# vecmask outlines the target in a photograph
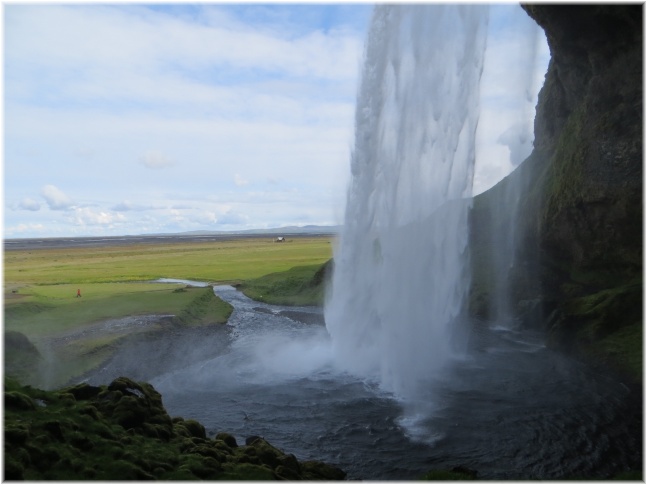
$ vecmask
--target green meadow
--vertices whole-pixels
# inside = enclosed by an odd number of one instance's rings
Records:
[[[332,239],[328,237],[298,237],[279,244],[268,237],[223,240],[218,242],[134,244],[125,246],[109,246],[93,248],[73,248],[5,251],[4,255],[5,289],[30,285],[87,284],[117,282],[150,281],[160,278],[175,278],[220,283],[235,283],[298,266],[325,263],[332,255]]]
[[[48,387],[65,383],[106,360],[123,339],[129,338],[131,331],[102,333],[99,325],[107,320],[145,314],[174,315],[176,324],[192,326],[225,323],[231,312],[231,307],[214,295],[211,288],[187,287],[183,284],[151,283],[158,278],[186,279],[216,284],[239,284],[261,280],[268,275],[291,274],[295,267],[307,267],[306,273],[311,274],[332,257],[332,239],[328,237],[298,237],[279,244],[268,237],[225,240],[214,242],[153,243],[118,246],[20,250],[4,251],[4,312],[5,350],[22,333],[33,346],[33,362],[40,361],[40,368],[35,364],[30,366],[24,351],[20,353],[19,366],[13,365],[13,351],[5,352],[5,373],[15,372],[19,378],[29,381],[42,370],[42,359],[47,355],[49,367],[53,361],[56,372],[48,378]]]

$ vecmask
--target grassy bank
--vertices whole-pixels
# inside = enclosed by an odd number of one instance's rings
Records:
[[[201,325],[226,322],[232,308],[214,295],[211,288],[186,288],[181,284],[158,284],[149,282],[164,277],[220,283],[235,283],[290,269],[294,266],[320,264],[329,259],[331,254],[330,237],[304,237],[277,244],[270,238],[250,238],[213,242],[138,244],[126,246],[87,247],[8,251],[4,253],[5,286],[4,295],[4,318],[5,332],[12,332],[13,337],[5,341],[13,346],[5,355],[5,372],[14,373],[32,384],[35,373],[42,377],[46,370],[47,388],[64,384],[67,380],[105,362],[125,337],[137,329],[124,328],[122,332],[102,332],[101,322],[128,316],[149,314],[175,315],[177,325]],[[21,333],[36,350],[38,358],[34,358],[33,349],[20,339]],[[142,331],[157,331],[160,325],[152,325]],[[81,297],[76,297],[77,290],[81,290]]]
[[[42,337],[58,335],[63,332],[72,331],[86,325],[104,320],[118,318],[129,315],[148,314],[167,314],[180,315],[190,306],[196,305],[198,296],[213,295],[211,288],[193,288],[187,289],[177,284],[128,283],[91,283],[82,286],[82,298],[75,297],[77,287],[73,285],[35,286],[24,287],[17,293],[5,300],[5,329],[19,331],[33,337]],[[211,305],[212,313],[210,318],[213,323],[225,322],[229,314],[226,307],[218,304],[218,300],[214,294]],[[186,323],[197,323],[186,317]]]
[[[240,290],[250,298],[272,304],[303,306],[320,306],[324,304],[325,289],[326,283],[332,270],[332,259],[323,264],[294,267],[286,271],[273,273],[254,279],[246,281],[239,286]]]
[[[186,288],[179,285],[141,284],[88,284],[81,298],[69,296],[70,285],[34,287],[32,294],[22,292],[20,303],[14,302],[5,306],[5,372],[19,377],[22,381],[51,388],[63,384],[105,362],[126,338],[137,333],[154,331],[162,329],[162,322],[144,326],[110,326],[108,322],[125,317],[145,314],[174,315],[174,324],[190,326],[225,323],[231,313],[232,307],[214,295],[212,288]],[[20,335],[24,336],[33,348],[20,340]]]

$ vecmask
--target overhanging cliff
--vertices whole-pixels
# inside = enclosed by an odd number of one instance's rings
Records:
[[[514,226],[517,251],[509,272],[511,296],[517,316],[528,320],[539,315],[551,344],[561,348],[596,356],[635,372],[641,368],[642,350],[642,236],[643,45],[642,4],[627,5],[523,5],[524,10],[545,30],[551,53],[551,59],[536,110],[534,150],[530,157],[512,174],[490,190],[475,198],[472,219],[472,253],[474,272],[472,311],[485,317],[491,312],[491,281],[496,270],[489,261],[486,247],[496,244],[496,232]],[[513,184],[522,189],[517,208],[499,227],[491,227],[488,216]]]

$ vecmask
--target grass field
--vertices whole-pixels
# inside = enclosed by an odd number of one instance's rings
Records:
[[[209,288],[184,288],[184,284],[159,284],[150,282],[160,278],[169,278],[202,281],[212,284],[223,283],[234,284],[257,279],[271,273],[280,273],[298,266],[318,266],[332,257],[332,239],[327,237],[298,237],[279,244],[266,236],[214,242],[200,242],[137,244],[121,246],[87,247],[5,251],[4,256],[4,330],[19,332],[28,337],[42,354],[54,355],[59,371],[55,381],[62,382],[103,362],[127,334],[101,334],[83,335],[82,330],[105,320],[140,314],[173,314],[183,325],[199,325],[225,322],[232,308],[217,298]],[[72,335],[66,347],[52,350],[51,340]],[[77,289],[81,290],[82,297],[76,298]]]
[[[276,243],[269,237],[259,237],[213,242],[154,244],[139,244],[90,248],[73,248],[6,251],[4,255],[5,289],[31,285],[82,284],[133,281],[148,281],[164,277],[212,282],[231,283],[259,277],[267,274],[286,270],[296,266],[325,263],[332,256],[331,237],[301,237],[288,240],[284,243]]]

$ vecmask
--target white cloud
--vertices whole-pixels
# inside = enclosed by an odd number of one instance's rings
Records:
[[[126,221],[126,217],[122,214],[118,213],[113,213],[106,211],[89,208],[85,207],[86,208],[76,208],[71,218],[71,219],[76,226],[92,226],[96,225],[105,226],[111,226],[117,223],[121,223]]]
[[[21,235],[25,233],[37,233],[47,228],[42,224],[18,224],[14,226],[10,226],[5,228],[5,236],[14,236]]]
[[[131,202],[127,200],[125,200],[113,206],[111,210],[121,212],[125,212],[129,211],[136,210],[135,205]]]
[[[235,212],[235,211],[230,210],[217,218],[217,225],[231,225],[235,226],[239,225],[244,224],[249,220],[249,217]]]
[[[156,151],[150,151],[140,157],[140,163],[147,168],[157,170],[167,168],[175,165],[175,162],[170,159],[160,152]]]
[[[532,152],[533,123],[538,92],[542,84],[549,58],[549,53],[544,33],[519,6],[499,5],[490,7],[491,17],[490,28],[483,72],[481,80],[481,109],[477,134],[477,155],[474,178],[473,193],[478,194],[490,188],[508,174]]]
[[[241,187],[249,184],[249,181],[242,177],[240,174],[236,173],[234,176],[234,182],[236,186]]]
[[[524,161],[532,151],[532,143],[533,139],[532,132],[532,120],[517,123],[511,126],[498,137],[497,142],[507,147],[510,153],[509,158],[511,164],[514,168]]]
[[[45,199],[48,205],[51,210],[70,210],[75,206],[75,202],[62,191],[53,185],[47,185],[42,188],[41,194]]]
[[[146,211],[163,209],[165,206],[157,206],[148,204],[138,203],[134,203],[129,200],[124,200],[119,203],[115,205],[110,208],[111,211],[120,212],[124,212],[135,211],[139,212]]]
[[[222,173],[235,173],[234,182],[242,189],[254,181],[280,180],[281,187],[313,186],[320,198],[312,201],[310,211],[330,211],[329,207],[343,202],[343,189],[339,191],[340,203],[331,196],[331,187],[345,181],[348,161],[348,141],[352,138],[355,85],[364,36],[358,29],[311,26],[300,13],[292,15],[291,23],[269,24],[258,9],[254,24],[237,19],[233,9],[205,6],[196,7],[197,15],[170,15],[166,7],[104,6],[11,5],[5,10],[6,94],[5,115],[6,152],[12,160],[22,161],[28,147],[38,146],[42,155],[30,157],[29,164],[13,162],[6,167],[7,180],[26,180],[27,171],[43,183],[61,177],[79,200],[107,214],[120,213],[130,216],[119,227],[132,233],[149,228],[159,232],[163,225],[195,230],[212,223],[225,213],[221,207],[203,205],[210,194],[230,188]],[[187,196],[193,206],[212,212],[214,216],[199,216],[199,209],[187,209],[174,214],[162,208],[174,205],[169,193]],[[259,202],[245,223],[263,225],[267,218],[282,219],[281,213],[272,214]],[[157,172],[154,178],[142,171],[132,170],[132,160]],[[66,220],[47,220],[47,225],[64,225]],[[75,204],[55,203],[52,207],[71,207]],[[182,160],[182,170],[169,170]]]
[[[248,86],[271,79],[305,79],[351,83],[351,88],[357,73],[357,60],[362,48],[363,38],[355,33],[334,30],[326,34],[316,30],[294,38],[286,38],[284,33],[245,26],[222,14],[217,25],[205,25],[153,12],[149,9],[96,6],[8,6],[6,10],[7,82],[9,90],[29,91],[42,83],[54,83],[55,94],[76,99],[155,101],[165,103],[191,99],[195,102],[217,102],[228,98],[228,89],[234,86]],[[37,69],[48,74],[39,78],[31,78],[26,85],[20,81]],[[205,79],[201,72],[215,70],[213,79]],[[34,67],[30,59],[39,61]]]
[[[196,5],[189,14],[168,4],[154,9],[147,6],[63,5],[5,5],[5,195],[15,209],[6,213],[5,227],[23,227],[25,235],[52,234],[131,233],[262,227],[299,223],[340,223],[349,175],[349,153],[353,135],[354,105],[364,34],[360,28],[347,26],[353,6],[333,23],[312,24],[317,15],[328,18],[330,6],[282,6]],[[518,120],[507,110],[498,110],[489,104],[478,128],[488,140],[479,152],[474,188],[490,185],[510,170],[508,149],[495,141]],[[37,206],[22,199],[23,194],[37,193],[44,184],[43,195],[51,210],[65,211],[56,220],[53,212],[29,210]],[[512,85],[495,80],[487,83],[490,100],[496,102]],[[494,72],[505,72],[511,62],[503,51],[495,60]],[[49,182],[62,180],[77,203]],[[515,43],[507,37],[491,43],[492,47]],[[133,169],[136,162],[155,172]]]
[[[19,209],[31,211],[39,211],[40,209],[40,203],[37,201],[30,198],[25,198],[20,201],[19,206],[18,204]]]

